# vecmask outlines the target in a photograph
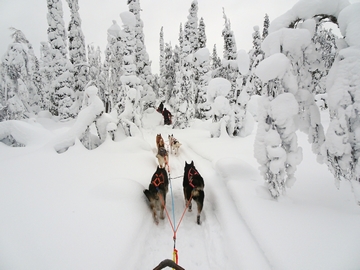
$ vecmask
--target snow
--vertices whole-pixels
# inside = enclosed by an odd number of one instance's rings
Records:
[[[261,45],[261,47],[264,52],[266,57],[276,53],[281,53],[290,52],[293,57],[301,57],[304,50],[311,42],[312,37],[310,32],[306,29],[293,29],[285,28],[279,30],[275,32],[270,33],[264,40]]]
[[[126,25],[132,28],[135,28],[136,24],[136,19],[135,15],[131,12],[130,11],[128,12],[124,12],[120,13],[120,17],[124,25]]]
[[[196,212],[186,212],[177,234],[176,247],[178,251],[180,265],[186,269],[291,269],[295,270],[312,269],[358,269],[360,265],[358,253],[360,246],[360,208],[356,205],[349,182],[342,182],[339,191],[335,188],[332,176],[325,165],[318,164],[305,135],[298,132],[299,145],[303,148],[304,159],[297,169],[295,186],[277,200],[272,199],[257,168],[258,164],[253,155],[254,133],[244,138],[223,136],[218,138],[210,138],[208,124],[198,121],[192,122],[192,127],[182,130],[175,130],[158,123],[162,116],[153,109],[149,109],[142,120],[145,128],[141,129],[141,136],[124,138],[116,142],[108,138],[96,149],[88,150],[77,140],[66,152],[59,154],[48,144],[73,128],[74,122],[56,122],[48,117],[22,121],[1,122],[0,134],[11,133],[15,138],[27,137],[23,141],[26,147],[13,148],[0,143],[0,269],[151,269],[167,258],[172,258],[173,244],[173,233],[167,219],[160,221],[156,226],[142,190],[147,187],[157,167],[155,137],[160,132],[166,140],[168,134],[173,134],[182,144],[178,156],[170,155],[170,163],[174,201],[173,210],[170,190],[167,196],[167,208],[171,217],[174,211],[177,224],[184,209],[181,179],[185,162],[193,161],[205,180],[205,201],[201,225],[196,225]],[[17,129],[8,130],[8,124]]]
[[[263,83],[265,83],[271,80],[278,78],[280,79],[283,78],[290,65],[290,61],[284,54],[280,53],[276,53],[260,62],[258,66],[257,66],[255,70],[255,74],[260,78]]]
[[[285,27],[285,28],[289,26],[292,22],[294,22],[298,19],[309,19],[317,15],[324,14],[336,16],[337,18],[342,9],[343,9],[350,4],[348,0],[300,0],[289,10],[285,13],[272,21],[269,27],[269,33],[271,33]]]
[[[227,80],[223,78],[213,78],[215,79],[211,79],[209,83],[207,92],[208,96],[208,100],[211,102],[214,101],[215,98],[219,96],[224,96],[224,97],[230,92],[231,88],[231,83]]]
[[[193,54],[194,60],[193,60],[196,65],[201,65],[206,62],[209,61],[210,57],[210,53],[208,48],[202,48],[198,50]]]
[[[349,46],[360,46],[360,31],[359,27],[360,23],[360,16],[359,18],[360,10],[360,3],[355,3],[353,4],[348,6],[341,11],[338,18],[339,26],[341,33],[345,38],[345,39]]]
[[[250,59],[248,53],[244,50],[239,50],[237,53],[237,61],[239,72],[243,75],[247,75],[249,72]]]

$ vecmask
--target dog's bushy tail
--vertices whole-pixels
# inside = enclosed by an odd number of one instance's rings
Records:
[[[150,202],[155,199],[153,195],[148,189],[144,189],[143,192],[149,201]]]

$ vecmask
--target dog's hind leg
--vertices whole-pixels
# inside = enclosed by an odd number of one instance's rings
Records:
[[[159,204],[160,202],[160,217],[161,219],[165,219],[164,210],[166,206],[166,194],[165,196],[162,192],[160,195],[159,193],[159,197],[161,196],[160,200]]]
[[[183,188],[184,196],[185,200],[185,204],[188,208],[188,211],[191,212],[192,210],[192,203],[190,199],[191,195],[191,190],[189,193],[187,188]]]
[[[150,203],[150,206],[153,213],[153,217],[156,224],[157,226],[159,222],[157,215],[156,201],[154,200],[153,199]]]
[[[204,192],[203,190],[199,190],[198,195],[194,200],[196,201],[197,205],[197,211],[198,209],[197,218],[197,224],[201,225],[200,217],[201,211],[202,213],[204,198]]]

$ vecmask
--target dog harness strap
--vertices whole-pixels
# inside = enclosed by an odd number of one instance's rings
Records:
[[[195,175],[199,175],[198,171],[196,169],[192,168],[191,167],[188,173],[189,185],[193,188],[195,188],[195,185],[192,183],[193,181],[192,177]]]
[[[160,185],[164,183],[164,176],[161,174],[157,175],[159,174],[155,174],[156,177],[155,178],[152,182],[152,183],[155,187],[159,187]]]

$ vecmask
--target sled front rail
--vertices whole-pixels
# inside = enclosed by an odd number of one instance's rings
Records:
[[[166,267],[170,267],[176,270],[185,270],[185,269],[178,265],[173,261],[169,259],[166,259],[161,262],[159,262],[161,263],[152,270],[160,270]]]

